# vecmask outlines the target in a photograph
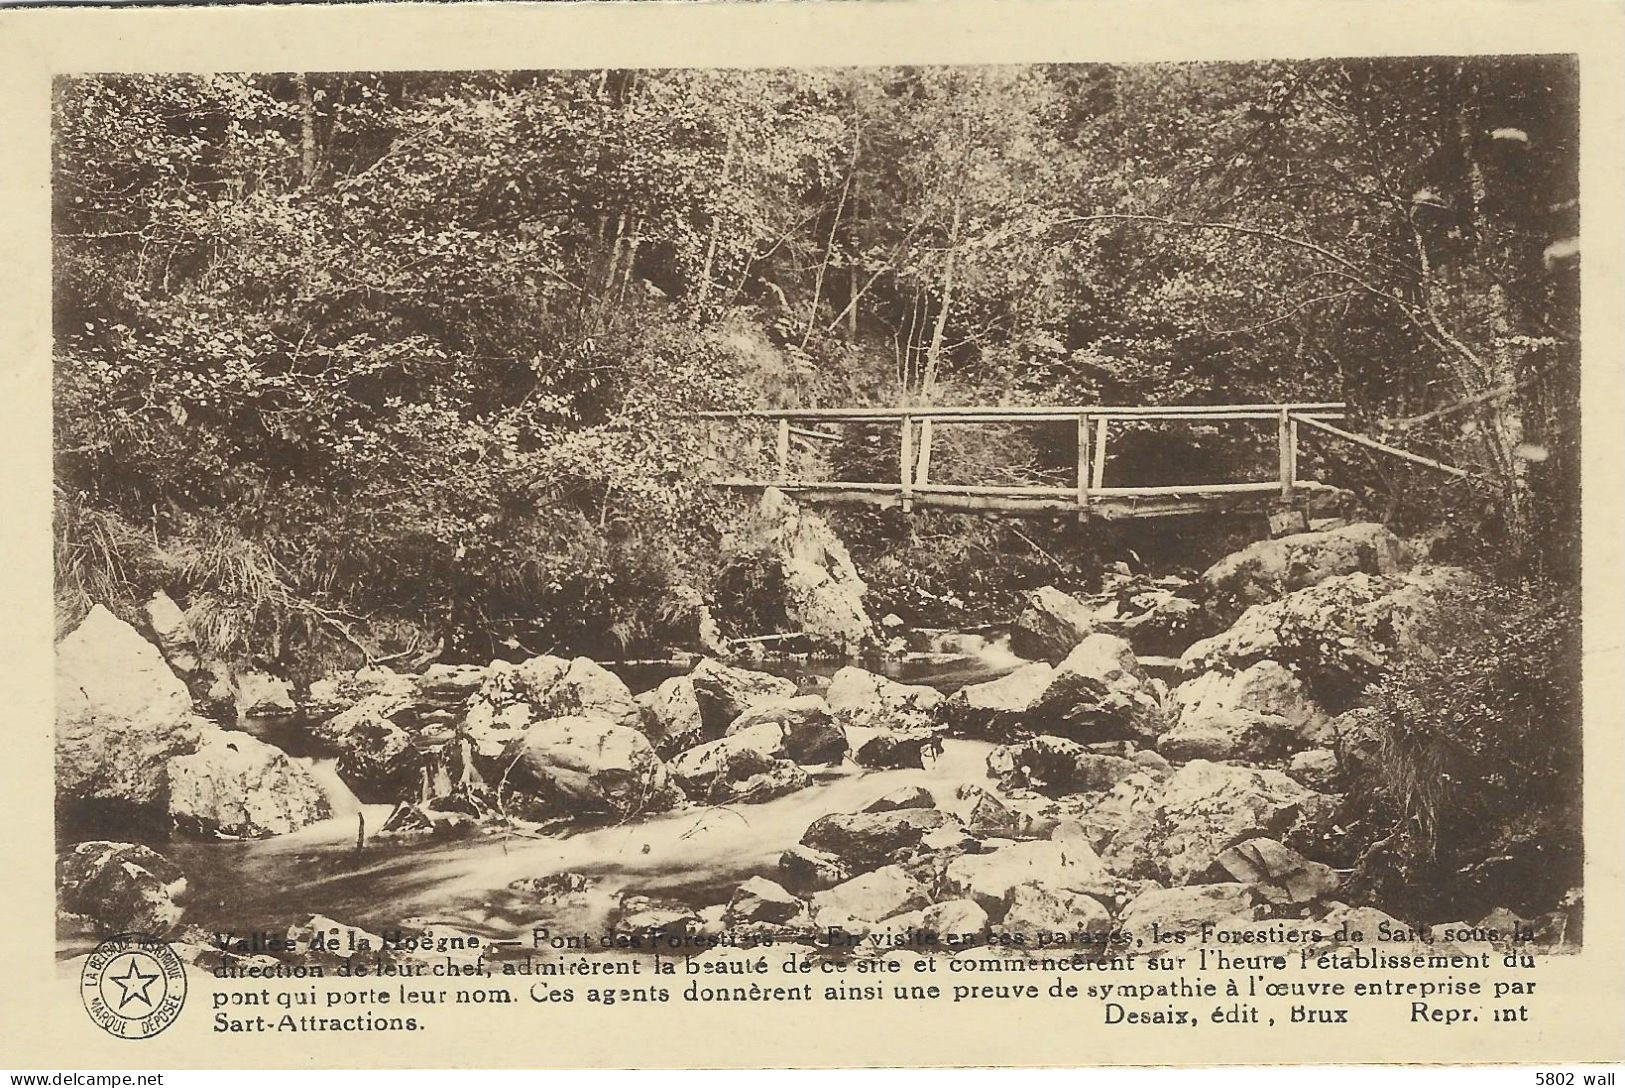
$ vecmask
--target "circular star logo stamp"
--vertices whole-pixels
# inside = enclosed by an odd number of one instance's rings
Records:
[[[87,960],[81,972],[81,998],[91,1018],[100,1027],[115,1037],[134,1039],[149,1038],[164,1030],[177,1018],[186,1001],[187,983],[184,963],[168,944],[154,937],[130,934],[113,937],[99,944]]]

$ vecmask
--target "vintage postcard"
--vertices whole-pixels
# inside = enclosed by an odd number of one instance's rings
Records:
[[[5,962],[0,1045],[17,1068],[1001,1066],[1616,1062],[1625,1057],[1621,847],[1620,380],[1624,13],[1616,3],[1440,4],[907,3],[396,5],[0,11],[7,689]]]

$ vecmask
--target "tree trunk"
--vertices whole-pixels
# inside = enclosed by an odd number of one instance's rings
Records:
[[[858,313],[859,271],[857,266],[854,262],[849,268],[849,304],[846,309],[847,317],[847,328],[846,339],[850,342],[856,340],[858,328]]]
[[[619,264],[626,224],[626,214],[622,212],[617,214],[615,221],[615,229],[607,266],[604,277],[603,284],[606,294],[614,283]]]
[[[317,152],[314,101],[307,74],[301,72],[294,75],[299,105],[300,127],[300,161],[302,185],[309,186],[315,179],[317,164]]]
[[[624,267],[621,277],[621,285],[618,298],[624,299],[625,291],[634,273],[636,256],[643,237],[643,220],[639,217],[633,217],[633,229],[627,245]]]
[[[700,281],[695,300],[695,318],[702,313],[710,297],[720,233],[721,216],[713,211],[711,219]],[[736,143],[734,132],[730,131],[727,138],[721,171],[720,190],[726,192],[729,184]]]
[[[959,240],[962,220],[963,198],[961,194],[956,196],[954,201],[942,282],[941,297],[932,333],[931,341],[926,354],[920,390],[923,399],[929,403],[934,394],[948,314],[952,303],[955,280],[956,251]]]
[[[1472,104],[1477,98],[1472,88],[1460,85],[1467,77],[1458,71],[1458,146],[1466,177],[1476,266],[1486,279],[1480,284],[1462,282],[1463,294],[1479,293],[1484,313],[1488,315],[1488,346],[1481,354],[1487,372],[1479,375],[1481,388],[1463,390],[1468,396],[1489,389],[1516,387],[1519,380],[1517,354],[1511,340],[1517,329],[1504,280],[1514,257],[1493,214],[1486,211],[1490,187],[1475,145],[1483,125]],[[1505,529],[1515,552],[1523,555],[1529,544],[1527,517],[1527,466],[1520,454],[1524,431],[1519,397],[1509,397],[1485,402],[1479,417],[1487,453],[1501,486]]]
[[[861,130],[855,130],[848,168],[842,186],[827,239],[823,257],[815,278],[815,288],[806,326],[799,345],[805,347],[815,326],[824,279],[833,253],[833,249],[857,167],[861,142]]]

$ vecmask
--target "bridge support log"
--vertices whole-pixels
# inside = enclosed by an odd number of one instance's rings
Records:
[[[1077,418],[1077,518],[1080,525],[1088,519],[1089,491],[1091,480],[1090,455],[1090,417],[1086,414],[1080,414]]]
[[[900,452],[900,489],[901,507],[905,514],[913,510],[913,487],[912,480],[913,458],[913,424],[912,417],[906,415],[901,418]]]
[[[1296,483],[1296,450],[1297,430],[1296,423],[1288,409],[1283,408],[1279,413],[1278,428],[1278,449],[1280,489],[1283,501],[1289,502],[1293,500]]]
[[[1108,417],[1101,417],[1095,425],[1096,431],[1095,447],[1093,461],[1093,478],[1091,486],[1096,491],[1104,486],[1104,471],[1109,423]]]

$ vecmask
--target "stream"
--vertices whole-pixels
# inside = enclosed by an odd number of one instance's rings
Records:
[[[524,937],[538,924],[560,931],[601,932],[615,896],[624,891],[671,896],[697,906],[725,901],[745,877],[773,873],[779,854],[799,840],[809,824],[825,814],[859,810],[896,788],[923,786],[945,807],[955,807],[955,790],[964,783],[988,784],[986,742],[948,739],[941,755],[922,769],[867,770],[848,763],[814,772],[813,785],[765,803],[680,811],[543,838],[499,832],[461,840],[372,840],[355,849],[358,812],[370,830],[382,825],[392,806],[360,804],[338,776],[331,760],[303,758],[328,794],[334,817],[288,835],[241,842],[207,842],[177,838],[150,842],[188,875],[187,923],[212,931],[283,931],[317,913],[376,932],[420,918],[496,939]],[[942,640],[943,649],[890,663],[886,671],[899,680],[951,689],[1008,673],[1022,662],[1001,639],[959,634]],[[592,893],[550,906],[509,884],[566,871],[597,878]],[[765,661],[746,666],[789,675],[815,686],[841,663]],[[103,828],[100,834],[119,838],[118,829]],[[651,686],[641,676],[633,688]]]

